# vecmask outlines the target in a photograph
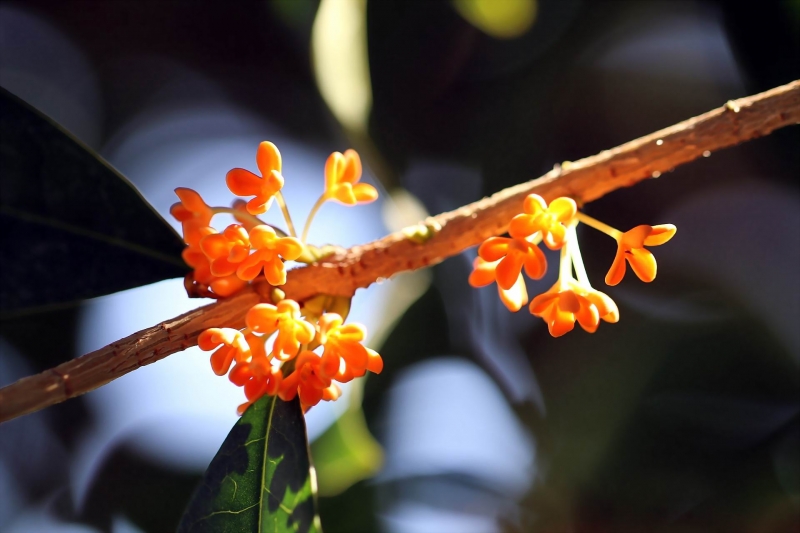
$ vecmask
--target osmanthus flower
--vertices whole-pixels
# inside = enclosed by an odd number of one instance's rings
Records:
[[[253,228],[249,234],[250,245],[255,251],[244,259],[237,267],[236,272],[239,278],[248,281],[255,279],[263,269],[267,281],[273,286],[282,285],[286,282],[286,270],[282,259],[293,260],[299,257],[303,251],[303,244],[297,239],[293,237],[278,237],[274,229],[267,225],[260,225]]]
[[[279,193],[284,184],[284,179],[281,174],[282,162],[280,153],[273,143],[266,141],[259,144],[256,156],[257,165],[262,175],[262,177],[242,168],[234,168],[226,174],[226,183],[233,194],[240,196],[254,196],[246,205],[247,211],[253,215],[258,215],[267,211],[270,206],[275,195]]]
[[[364,183],[359,183],[362,173],[362,165],[356,150],[348,149],[345,153],[333,152],[327,160],[325,168],[325,191],[324,196],[328,199],[334,200],[346,205],[354,205],[358,203],[369,203],[378,198],[378,191],[371,185]]]
[[[613,323],[618,322],[619,314],[617,306],[607,295],[588,286],[582,285],[573,279],[566,283],[558,282],[546,292],[535,297],[532,301],[529,308],[532,314],[544,319],[552,336],[557,337],[564,335],[573,329],[576,320],[585,331],[593,333],[597,330],[600,319]]]
[[[279,397],[285,401],[289,401],[299,396],[301,406],[305,412],[311,407],[318,404],[321,400],[330,401],[338,399],[341,394],[341,389],[322,371],[323,361],[319,355],[311,351],[304,351],[297,358],[295,371],[283,380],[278,393]]]
[[[241,224],[231,224],[221,233],[215,233],[204,236],[200,242],[200,249],[210,262],[210,271],[213,276],[232,276],[237,270],[239,266],[248,256],[250,252],[250,239],[247,231]]]
[[[207,205],[199,194],[192,189],[180,187],[175,190],[176,195],[180,198],[180,202],[173,204],[170,209],[170,212],[182,225],[184,240],[190,247],[197,247],[201,238],[206,234],[205,231],[209,228],[211,220],[214,214],[213,209]]]
[[[632,270],[642,281],[649,282],[655,280],[657,268],[655,257],[645,246],[657,246],[665,243],[671,239],[676,232],[676,227],[670,223],[656,226],[642,225],[638,226],[620,235],[612,235],[617,239],[618,248],[615,258],[605,278],[606,283],[611,286],[617,285],[624,277],[626,270],[626,260],[630,265]]]
[[[243,414],[247,407],[265,395],[273,396],[277,394],[283,381],[283,373],[280,367],[271,364],[264,347],[264,339],[251,335],[247,335],[252,351],[251,360],[238,362],[231,371],[229,375],[230,381],[236,385],[244,388],[244,392],[248,401],[240,405],[237,410],[238,414]]]
[[[333,378],[340,382],[347,382],[354,378],[364,376],[367,370],[377,374],[383,370],[383,361],[378,353],[365,347],[362,343],[366,336],[366,330],[364,326],[356,323],[344,324],[341,316],[336,313],[324,313],[318,321],[319,331],[318,341],[324,348],[321,360],[321,369],[322,375]]]
[[[274,342],[271,355],[280,361],[287,361],[296,356],[301,346],[309,343],[314,339],[316,332],[314,325],[308,322],[301,317],[299,305],[293,300],[286,299],[280,301],[277,305],[265,304],[257,304],[248,311],[245,321],[248,328],[254,332],[268,337],[277,331],[278,333]]]
[[[511,288],[507,290],[502,288],[498,283],[497,287],[499,295],[502,302],[510,311],[515,312],[519,311],[528,301],[528,296],[526,286],[521,272],[517,278],[517,280]],[[469,284],[473,287],[477,288],[489,285],[496,281],[496,268],[500,261],[488,262],[480,257],[476,257],[473,263],[473,270],[469,277]]]
[[[482,243],[478,250],[478,256],[488,263],[498,262],[494,268],[495,278],[499,287],[505,290],[509,290],[516,285],[523,268],[526,274],[533,279],[539,279],[545,274],[547,266],[546,258],[538,245],[525,238],[490,237]]]
[[[198,338],[198,345],[201,350],[208,351],[215,350],[210,359],[212,368],[216,375],[223,376],[228,372],[233,361],[242,362],[248,360],[251,356],[251,349],[250,345],[242,332],[238,330],[230,328],[211,328],[202,332]]]
[[[536,194],[531,194],[526,197],[523,206],[523,214],[517,215],[511,220],[508,231],[510,236],[514,238],[523,238],[528,237],[538,232],[542,233],[542,239],[549,249],[558,250],[563,246],[566,234],[566,225],[576,216],[577,208],[575,201],[570,198],[564,197],[557,198],[548,205],[542,197]]]

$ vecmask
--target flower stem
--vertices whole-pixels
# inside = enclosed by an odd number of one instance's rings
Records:
[[[306,220],[301,238],[301,242],[304,244],[306,243],[308,232],[310,228],[311,223],[317,213],[321,207],[328,198],[327,194],[322,194],[318,199],[312,208]]]
[[[291,236],[296,238],[297,236],[290,214],[282,193],[279,190],[275,195],[276,200],[280,208],[288,228]]]
[[[559,267],[559,274],[558,283],[561,290],[565,290],[568,286],[569,280],[573,279],[572,270],[572,261],[570,251],[569,252],[570,243],[569,238],[562,247],[561,251]]]
[[[579,282],[584,286],[591,287],[582,258],[577,238],[576,225],[577,227],[577,220],[568,227],[568,237],[567,237],[570,247],[570,252],[572,259],[573,266]]]
[[[578,212],[576,216],[577,220],[584,223],[593,228],[604,233],[617,240],[618,240],[622,237],[623,233],[620,231],[589,216],[582,212]]]

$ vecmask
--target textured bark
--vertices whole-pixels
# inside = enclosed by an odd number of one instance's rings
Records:
[[[371,243],[340,251],[318,263],[292,270],[283,289],[287,297],[300,301],[320,293],[348,296],[380,279],[387,279],[399,272],[413,270],[435,264],[481,242],[488,237],[504,233],[511,218],[520,212],[524,197],[535,192],[549,201],[560,196],[573,197],[580,206],[612,191],[664,173],[711,152],[768,134],[776,129],[800,122],[800,80],[757,95],[729,102],[722,107],[591,157],[563,165],[539,178],[501,191],[490,197],[429,219],[429,226],[441,228],[423,243],[414,242],[400,231]],[[137,333],[101,349],[0,389],[0,422],[34,411],[90,391],[137,368],[194,345],[200,332],[209,327],[243,327],[244,315],[253,304],[268,299],[258,294],[260,287],[256,286],[230,298],[214,303]]]

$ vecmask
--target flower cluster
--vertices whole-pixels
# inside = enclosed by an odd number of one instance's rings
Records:
[[[372,202],[377,198],[377,191],[371,185],[359,182],[362,170],[358,154],[353,150],[331,153],[325,168],[325,189],[309,215],[301,240],[297,236],[281,192],[284,182],[280,152],[271,142],[262,142],[258,147],[256,162],[261,175],[237,167],[226,175],[227,186],[234,195],[252,197],[248,202],[238,198],[231,207],[209,207],[198,193],[188,188],[175,189],[180,201],[172,206],[171,213],[181,223],[186,246],[182,257],[193,270],[186,278],[187,289],[191,294],[220,298],[235,294],[249,283],[262,278],[272,287],[284,285],[287,277],[285,260],[303,261],[310,256],[305,242],[311,221],[324,202],[333,201],[348,205]],[[202,350],[211,351],[211,367],[218,376],[227,375],[235,385],[243,387],[247,401],[239,407],[239,414],[264,395],[276,395],[287,401],[299,396],[304,411],[324,400],[336,400],[342,392],[337,385],[365,375],[367,371],[379,374],[384,366],[380,355],[364,346],[366,331],[361,324],[343,324],[350,302],[343,306],[336,297],[314,298],[302,304],[284,297],[280,290],[272,290],[273,302],[257,304],[247,312],[244,329],[210,328],[201,333],[197,341]],[[279,205],[287,225],[288,232],[262,222],[258,217],[269,209],[274,201]],[[237,222],[219,231],[211,225],[213,216],[222,213],[232,214]]]
[[[539,245],[542,241],[550,250],[560,250],[559,278],[552,288],[530,300],[529,310],[532,314],[544,320],[551,335],[557,337],[573,330],[576,321],[586,331],[592,333],[597,330],[600,320],[613,323],[619,321],[619,311],[613,300],[605,294],[593,288],[586,273],[578,244],[576,226],[583,223],[607,234],[617,241],[617,253],[605,280],[608,285],[617,285],[626,274],[626,264],[630,264],[635,275],[645,282],[654,281],[656,274],[656,262],[654,256],[645,246],[656,246],[668,242],[676,232],[675,226],[669,224],[653,226],[641,225],[623,233],[579,211],[574,201],[565,197],[555,199],[548,205],[540,195],[533,194],[526,196],[522,213],[515,216],[509,223],[508,237],[491,237],[481,244],[468,282],[474,287],[484,287],[496,281],[501,300],[512,313],[520,310],[529,300],[523,273],[535,280],[542,278],[547,268],[546,258]]]

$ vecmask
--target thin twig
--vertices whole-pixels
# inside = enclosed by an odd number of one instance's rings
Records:
[[[340,251],[318,263],[289,271],[287,283],[281,287],[289,298],[301,301],[320,293],[348,296],[380,279],[386,279],[397,273],[433,265],[506,230],[509,220],[520,211],[525,196],[535,192],[549,201],[560,196],[572,197],[581,205],[599,198],[612,191],[664,173],[711,152],[771,133],[775,129],[800,122],[800,80],[754,96],[728,102],[725,106],[591,157],[564,165],[537,179],[504,190],[490,197],[432,218],[428,227],[442,227],[423,243],[412,241],[401,231],[371,243]],[[65,363],[40,374],[22,379],[0,390],[0,423],[90,391],[131,371],[194,345],[200,332],[209,327],[243,327],[244,314],[253,305],[268,298],[259,295],[256,285],[231,298],[214,303],[137,333],[101,349]]]

